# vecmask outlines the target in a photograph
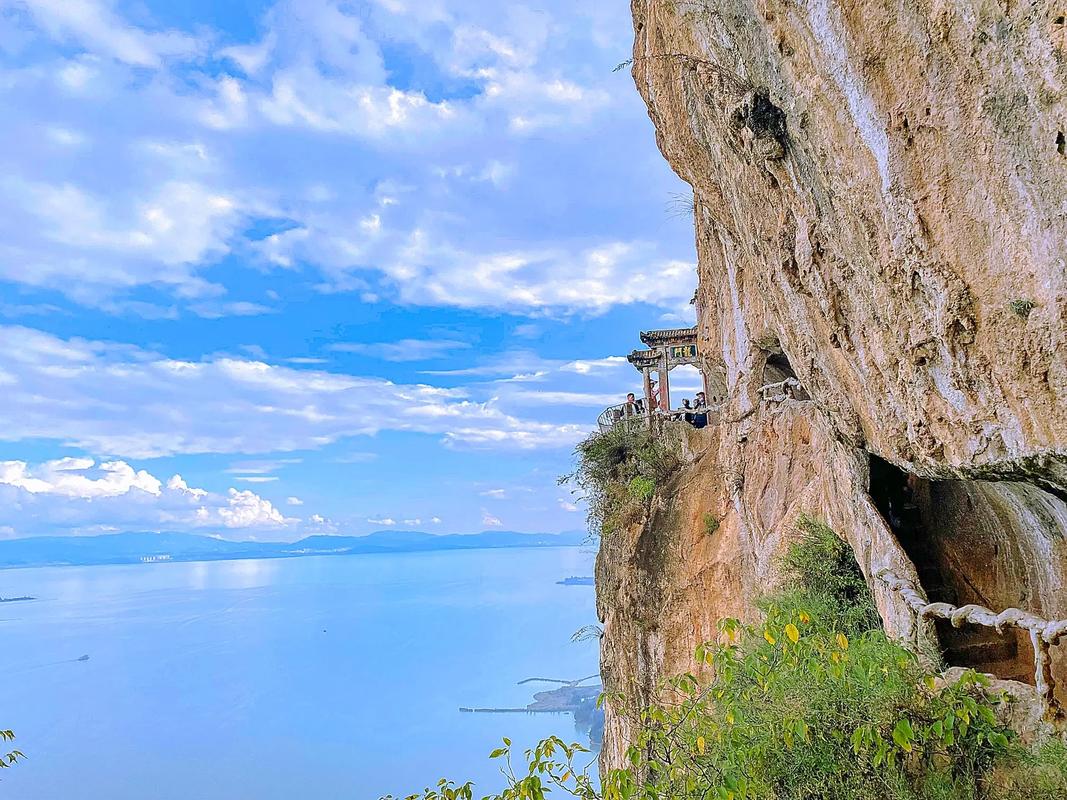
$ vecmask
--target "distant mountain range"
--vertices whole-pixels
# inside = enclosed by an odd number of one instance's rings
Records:
[[[32,537],[0,541],[0,568],[66,565],[126,564],[165,561],[196,561],[344,555],[500,548],[576,546],[586,539],[585,533],[533,534],[503,531],[488,531],[479,533],[440,535],[414,531],[379,531],[365,536],[314,535],[292,543],[244,541],[232,541],[198,535],[170,532],[132,532],[83,537]]]

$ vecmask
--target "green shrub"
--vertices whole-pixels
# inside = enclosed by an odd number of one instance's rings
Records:
[[[633,477],[628,485],[629,493],[631,497],[637,500],[645,502],[650,501],[655,492],[655,484],[651,479],[641,476]]]
[[[802,537],[791,545],[784,559],[784,565],[795,589],[826,604],[826,615],[835,620],[839,628],[849,634],[881,629],[881,620],[866,581],[856,561],[852,548],[826,525],[804,514],[798,521]]]

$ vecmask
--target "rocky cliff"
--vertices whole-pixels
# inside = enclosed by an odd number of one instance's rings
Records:
[[[699,279],[696,299],[700,353],[714,393],[727,398],[711,427],[688,435],[691,458],[642,523],[603,542],[598,569],[598,602],[605,629],[602,656],[606,688],[629,698],[609,709],[604,760],[614,766],[628,740],[632,710],[650,697],[661,678],[689,669],[694,645],[713,636],[718,618],[753,614],[752,600],[775,579],[773,566],[802,512],[821,518],[852,543],[891,635],[938,637],[949,664],[972,665],[1006,678],[1033,680],[1032,654],[1025,638],[944,629],[916,631],[909,610],[873,576],[885,567],[914,582],[931,598],[1067,617],[1067,265],[1067,5],[1035,0],[632,0],[635,35],[632,72],[670,166],[693,187]],[[800,383],[792,398],[766,401],[759,387],[792,376]],[[1067,654],[1055,653],[1054,673],[1067,686]],[[712,534],[702,522],[709,514],[720,523]]]

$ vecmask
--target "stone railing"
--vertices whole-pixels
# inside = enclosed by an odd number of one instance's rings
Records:
[[[1035,686],[1038,693],[1042,698],[1050,715],[1062,712],[1054,696],[1055,684],[1052,674],[1049,648],[1067,637],[1067,620],[1047,620],[1020,609],[1010,608],[998,613],[982,606],[970,604],[959,607],[943,602],[931,603],[920,595],[913,584],[900,578],[888,570],[881,570],[876,576],[901,598],[915,613],[919,620],[934,618],[948,620],[956,629],[966,622],[995,629],[999,633],[1003,633],[1006,626],[1028,631],[1034,654]]]

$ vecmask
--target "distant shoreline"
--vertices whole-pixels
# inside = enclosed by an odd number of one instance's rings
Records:
[[[0,542],[0,570],[79,566],[126,566],[171,563],[284,559],[309,557],[448,552],[471,550],[541,549],[582,546],[585,542],[576,534],[546,534],[498,533],[437,535],[409,533],[394,537],[390,531],[361,537],[327,536],[309,537],[294,543],[235,542],[190,534],[117,534],[92,537],[33,537]],[[11,601],[35,598],[10,598]]]
[[[32,601],[37,599],[36,597],[28,596],[22,596],[9,598],[0,597],[0,603],[8,603],[28,601]]]

